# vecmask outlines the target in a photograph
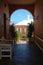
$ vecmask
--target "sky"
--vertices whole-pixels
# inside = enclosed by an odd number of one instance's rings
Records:
[[[13,13],[11,14],[11,16],[10,16],[11,25],[13,22],[15,24],[19,23],[20,21],[23,21],[23,20],[28,20],[28,18],[30,19],[33,19],[33,17],[32,14],[28,10],[25,10],[25,9],[19,9],[14,11]],[[28,17],[29,16],[29,17]]]

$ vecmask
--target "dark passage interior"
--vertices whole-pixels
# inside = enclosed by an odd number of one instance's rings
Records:
[[[30,43],[26,44],[14,44],[12,51],[12,57],[13,57],[11,61],[9,58],[1,58],[4,60],[0,60],[0,65],[43,65],[43,57],[42,53],[38,47],[33,43]]]

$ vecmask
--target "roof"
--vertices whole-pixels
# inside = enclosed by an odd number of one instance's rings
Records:
[[[23,20],[16,24],[14,25],[23,25],[27,26],[29,22],[30,24],[32,20],[33,22],[33,19],[29,19],[31,20]]]

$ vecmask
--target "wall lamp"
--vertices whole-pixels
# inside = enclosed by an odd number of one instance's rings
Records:
[[[34,20],[38,20],[39,16],[39,14],[35,15],[33,18]]]

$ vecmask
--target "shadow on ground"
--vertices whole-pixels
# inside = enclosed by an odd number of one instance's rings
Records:
[[[12,60],[11,60],[8,58],[2,58],[0,61],[0,65],[43,65],[43,57],[42,53],[39,48],[34,44],[36,43],[28,43],[26,44],[14,44],[12,51]]]

